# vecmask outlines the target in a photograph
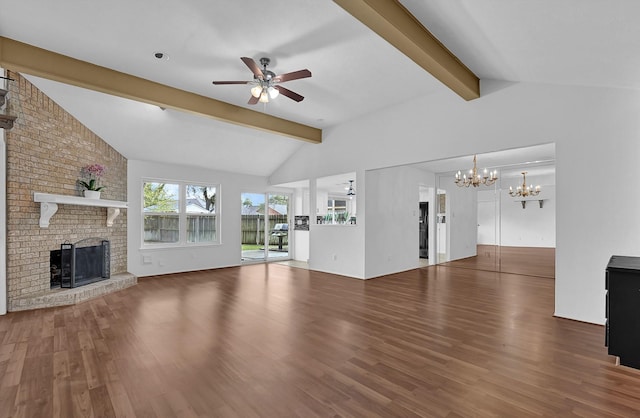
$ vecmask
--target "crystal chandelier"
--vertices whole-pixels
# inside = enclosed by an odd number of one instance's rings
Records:
[[[540,193],[541,189],[539,185],[537,185],[534,190],[533,185],[526,186],[526,172],[520,172],[523,176],[523,182],[521,186],[517,186],[515,192],[511,186],[509,188],[509,192],[510,196],[515,197],[521,197],[536,196]]]
[[[478,187],[483,184],[489,186],[495,183],[498,178],[497,175],[497,170],[489,172],[485,168],[482,175],[478,173],[476,162],[476,155],[474,155],[473,162],[473,169],[469,170],[469,177],[467,177],[467,174],[462,175],[460,170],[455,174],[455,184],[460,187],[470,187],[468,186]]]

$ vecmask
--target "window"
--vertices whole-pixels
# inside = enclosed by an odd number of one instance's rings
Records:
[[[186,197],[187,242],[191,243],[212,242],[216,242],[216,216],[215,212],[216,206],[216,187],[200,185],[186,185]]]
[[[217,214],[217,191],[219,187],[215,185],[195,184],[176,182],[144,181],[143,186],[143,245],[162,245],[214,244],[219,242],[218,232],[219,218]]]
[[[179,209],[180,205],[179,196],[179,184],[173,184],[149,182],[145,182],[143,187],[144,201],[143,209],[144,213],[144,243],[175,243],[179,241]]]
[[[348,219],[349,216],[347,211],[347,207],[346,200],[342,199],[329,198],[327,205],[327,223],[345,223]]]
[[[324,177],[316,179],[316,194],[315,223],[327,225],[356,225],[356,205],[357,201],[355,191],[355,184],[356,172],[351,172]]]

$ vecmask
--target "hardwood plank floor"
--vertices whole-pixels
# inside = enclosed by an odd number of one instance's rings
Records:
[[[270,263],[141,279],[137,286],[74,306],[13,313],[0,317],[0,417],[449,417],[529,417],[544,416],[623,417],[640,416],[640,370],[614,365],[614,358],[606,355],[602,327],[553,317],[554,282],[544,278],[438,266],[363,281]]]
[[[525,275],[551,278],[555,278],[555,248],[537,247],[519,247],[484,245],[477,245],[477,255],[472,257],[452,261],[440,264],[447,266],[492,271],[497,271]]]

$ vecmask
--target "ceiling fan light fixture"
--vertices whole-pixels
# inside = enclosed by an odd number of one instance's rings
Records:
[[[248,57],[241,57],[242,62],[250,69],[253,74],[253,80],[247,81],[213,81],[213,85],[225,85],[248,84],[252,86],[250,90],[251,97],[247,104],[254,105],[259,102],[268,103],[270,99],[274,99],[281,94],[286,97],[297,102],[301,102],[305,97],[295,92],[275,84],[311,77],[312,75],[308,69],[300,70],[277,75],[267,68],[271,60],[265,57],[260,59],[261,69],[253,59]]]
[[[268,94],[271,99],[273,99],[277,98],[279,94],[279,90],[276,88],[272,86],[270,86],[267,90]]]
[[[259,84],[251,88],[251,93],[254,97],[259,98],[260,98],[262,92],[262,88]]]
[[[347,195],[351,200],[356,194],[353,185],[354,180],[349,180],[349,186],[347,190]]]

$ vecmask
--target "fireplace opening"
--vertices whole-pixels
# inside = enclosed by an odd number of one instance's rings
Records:
[[[72,244],[68,243],[61,244],[60,250],[54,250],[50,252],[50,264],[51,288],[72,288],[96,282],[110,277],[110,245],[109,241],[101,238],[88,238]]]

